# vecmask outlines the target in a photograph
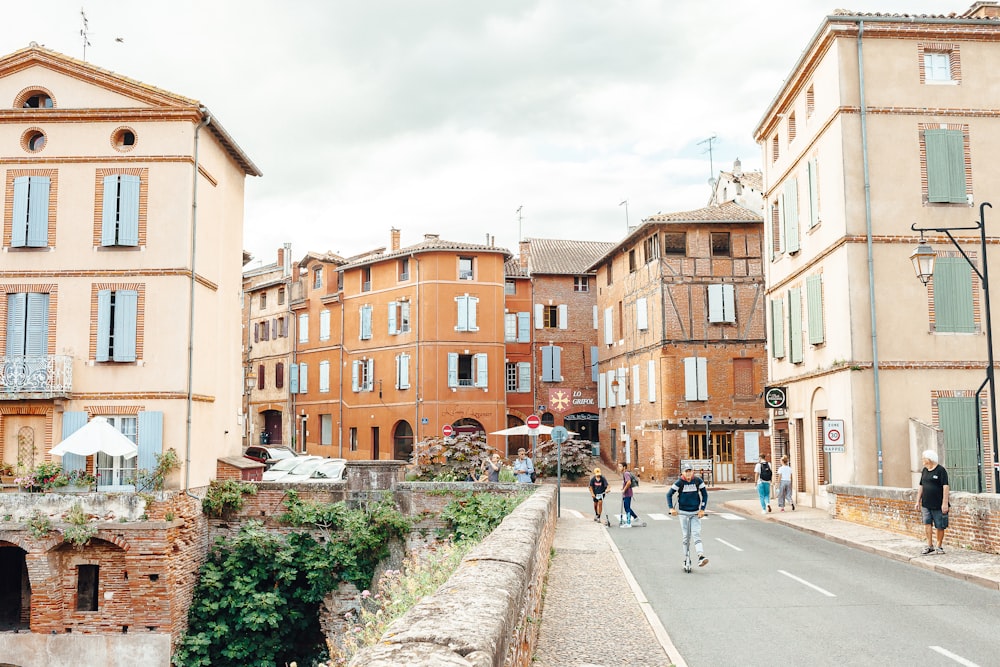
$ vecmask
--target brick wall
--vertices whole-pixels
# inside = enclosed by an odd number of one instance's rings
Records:
[[[912,489],[885,487],[830,485],[827,492],[834,497],[834,514],[836,518],[845,520],[923,539],[924,529],[919,510],[915,509],[916,490]],[[950,497],[949,524],[945,539],[947,543],[960,547],[988,553],[1000,554],[1000,495],[986,494],[952,493]]]

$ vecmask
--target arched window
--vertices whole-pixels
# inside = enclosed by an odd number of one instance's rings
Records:
[[[393,433],[393,458],[396,460],[409,461],[412,455],[414,438],[412,428],[407,421],[402,420],[396,424]]]

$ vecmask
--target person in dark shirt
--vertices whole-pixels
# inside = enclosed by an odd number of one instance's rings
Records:
[[[669,488],[666,498],[671,515],[679,515],[682,534],[682,545],[685,557],[685,568],[689,569],[686,562],[689,556],[690,542],[694,542],[697,555],[698,564],[701,568],[709,563],[708,557],[704,554],[701,536],[701,520],[704,516],[708,498],[707,487],[702,479],[696,476],[690,466],[685,466],[682,476]],[[674,494],[678,495],[676,508],[673,501]]]
[[[945,530],[948,526],[949,498],[950,491],[947,470],[938,463],[938,454],[932,450],[925,450],[922,455],[924,467],[921,474],[915,509],[921,512],[926,534],[927,545],[921,553],[927,555],[935,553],[943,555],[943,540]],[[933,529],[936,529],[937,546],[935,550],[933,539]]]
[[[603,500],[608,489],[609,485],[606,477],[604,477],[600,468],[594,468],[594,475],[590,478],[589,487],[593,499],[595,514],[595,521],[600,523],[600,518],[603,512]]]

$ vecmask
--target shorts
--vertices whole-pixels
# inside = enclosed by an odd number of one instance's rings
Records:
[[[940,530],[948,529],[948,515],[943,513],[940,509],[929,509],[925,507],[921,507],[922,520],[924,525],[931,525]]]
[[[595,494],[593,498],[593,499],[595,503],[604,499],[604,494]]]

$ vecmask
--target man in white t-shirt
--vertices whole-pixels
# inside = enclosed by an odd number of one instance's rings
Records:
[[[795,510],[795,505],[792,494],[791,479],[792,481],[792,469],[789,465],[789,459],[787,455],[782,455],[781,460],[781,466],[778,468],[777,473],[779,484],[779,493],[778,502],[780,510],[784,513],[786,497],[789,502],[793,511]]]

